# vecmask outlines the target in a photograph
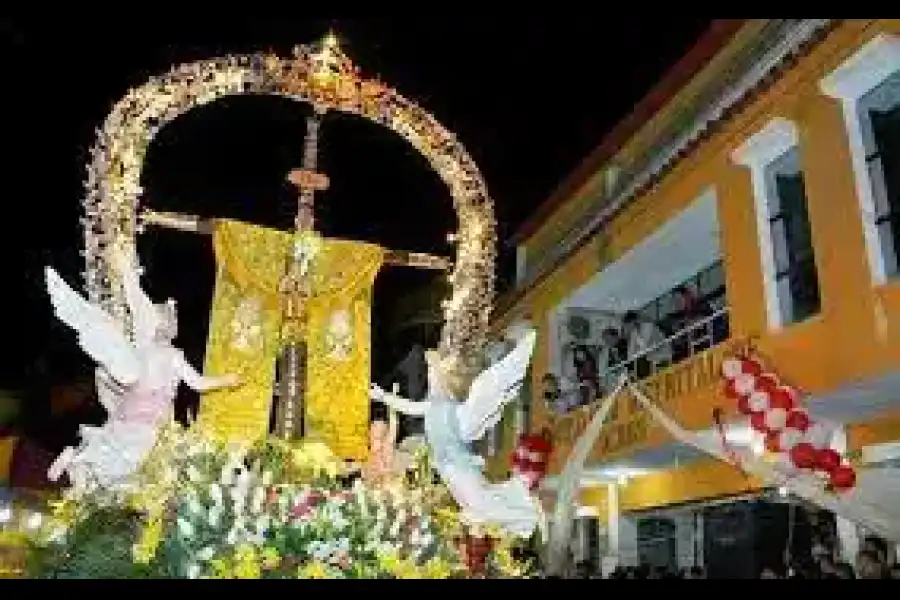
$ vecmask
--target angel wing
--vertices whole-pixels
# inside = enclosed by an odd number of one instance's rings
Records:
[[[561,573],[566,563],[568,548],[577,507],[576,499],[585,463],[605,423],[610,410],[628,380],[623,376],[615,390],[606,397],[573,447],[566,464],[558,480],[557,496],[550,533],[551,537],[548,552],[548,570],[552,573]]]
[[[160,325],[159,313],[155,305],[146,295],[141,288],[138,274],[135,268],[122,257],[117,257],[116,266],[120,276],[124,294],[127,303],[132,317],[132,322],[137,343],[141,345],[151,343],[156,332]]]
[[[464,440],[471,442],[482,438],[489,429],[498,423],[502,415],[502,411],[506,404],[517,396],[524,382],[536,341],[536,332],[531,328],[504,358],[479,374],[471,384],[466,402],[458,407],[457,412],[461,435]]]
[[[79,346],[93,359],[104,367],[109,374],[118,384],[127,386],[136,382],[140,376],[140,363],[132,345],[127,340],[120,325],[109,315],[99,307],[88,302],[68,285],[52,267],[46,267],[46,285],[56,316],[77,333]]]

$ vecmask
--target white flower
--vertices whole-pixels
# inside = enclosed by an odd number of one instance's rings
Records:
[[[217,527],[222,514],[221,508],[217,507],[213,507],[208,514],[208,522],[211,527]]]
[[[13,514],[12,508],[8,506],[3,506],[5,507],[0,508],[0,523],[4,524],[9,522],[12,520]]]
[[[225,486],[231,486],[234,480],[234,468],[229,464],[227,464],[222,468],[219,479],[219,483]]]
[[[212,483],[209,490],[210,496],[214,504],[218,506],[223,503],[223,496],[222,487],[217,483]]]
[[[201,515],[204,511],[204,507],[196,497],[190,497],[188,504],[188,510],[192,513],[197,515]]]
[[[265,515],[261,515],[254,521],[255,529],[257,533],[264,534],[268,529],[270,525],[270,518]]]
[[[234,526],[227,534],[225,540],[226,544],[233,546],[237,544],[239,540],[240,534],[239,530]]]
[[[31,530],[35,530],[41,527],[43,519],[42,515],[39,513],[33,513],[26,519],[26,528]]]
[[[271,485],[273,477],[272,473],[267,470],[263,472],[262,477],[262,485],[267,486]]]
[[[48,537],[48,541],[55,543],[63,543],[67,536],[67,529],[64,527],[55,527]]]
[[[389,531],[389,535],[394,538],[398,536],[400,531],[401,523],[399,520],[395,520],[391,525]]]
[[[202,478],[202,474],[194,465],[190,465],[186,470],[186,474],[189,480],[194,483],[199,482]]]
[[[253,514],[257,514],[261,512],[266,498],[266,493],[265,488],[261,487],[256,487],[253,492],[251,504],[251,511]]]
[[[184,519],[180,518],[177,521],[177,527],[180,534],[185,538],[191,538],[194,534],[194,528],[192,524],[188,521]]]
[[[201,561],[208,561],[214,557],[215,553],[215,549],[211,546],[207,546],[200,550],[197,554],[197,559]]]
[[[246,491],[249,487],[251,483],[252,479],[252,475],[248,470],[242,469],[238,474],[236,480],[236,485],[238,489],[242,489]]]
[[[191,564],[186,568],[187,577],[190,579],[195,579],[199,578],[201,570],[200,566],[197,564]]]

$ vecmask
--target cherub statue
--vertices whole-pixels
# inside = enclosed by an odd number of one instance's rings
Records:
[[[470,450],[469,444],[481,438],[500,421],[504,406],[517,396],[524,380],[535,344],[536,334],[533,328],[515,331],[518,343],[504,358],[481,373],[470,385],[466,402],[461,404],[446,387],[451,378],[434,352],[425,354],[428,365],[428,394],[422,402],[413,402],[385,391],[376,385],[371,388],[372,398],[403,414],[424,417],[425,437],[431,451],[432,464],[461,508],[463,520],[470,525],[495,525],[514,535],[528,537],[539,524],[541,512],[540,506],[529,490],[529,483],[518,474],[503,483],[492,484],[483,475],[484,461]]]
[[[236,376],[202,377],[188,364],[181,350],[171,345],[177,331],[176,305],[173,300],[155,306],[141,290],[136,270],[119,257],[117,262],[125,296],[133,320],[134,342],[129,341],[121,324],[98,306],[90,303],[76,292],[50,267],[46,267],[46,285],[56,316],[77,333],[79,346],[99,364],[96,375],[99,400],[108,413],[108,421],[100,427],[82,426],[80,446],[66,448],[49,468],[48,478],[55,481],[66,472],[76,492],[97,489],[112,490],[127,486],[129,477],[136,472],[155,443],[160,429],[172,418],[172,404],[180,381],[199,392],[239,385]]]
[[[377,420],[370,425],[370,445],[368,458],[362,469],[362,478],[369,484],[377,486],[385,484],[395,475],[394,468],[394,454],[398,423],[395,411],[390,411],[389,422]]]

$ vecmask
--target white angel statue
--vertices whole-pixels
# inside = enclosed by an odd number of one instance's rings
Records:
[[[472,381],[465,404],[460,403],[446,388],[439,360],[433,351],[426,354],[428,366],[428,392],[425,400],[414,402],[387,392],[374,384],[371,389],[372,398],[405,415],[424,417],[425,438],[431,450],[433,465],[461,508],[463,522],[475,526],[495,525],[511,534],[524,537],[531,535],[540,522],[541,510],[537,500],[532,495],[525,479],[517,475],[502,483],[492,484],[483,475],[484,460],[471,452],[469,445],[480,439],[499,422],[504,406],[517,396],[523,383],[535,344],[536,334],[532,328],[517,333],[517,345],[504,358],[484,371]]]
[[[154,305],[141,290],[136,270],[120,261],[119,270],[127,303],[133,319],[135,343],[129,341],[120,323],[98,306],[90,303],[77,293],[50,267],[46,267],[46,285],[56,316],[77,333],[79,346],[99,364],[96,380],[99,400],[108,413],[108,421],[100,427],[80,426],[80,446],[66,448],[49,468],[48,478],[54,481],[67,472],[76,491],[85,491],[97,488],[111,490],[127,486],[129,477],[136,472],[155,443],[160,429],[172,418],[172,403],[180,381],[199,392],[240,384],[236,376],[202,377],[188,364],[181,350],[171,345],[177,331],[176,305],[172,299],[161,305]]]

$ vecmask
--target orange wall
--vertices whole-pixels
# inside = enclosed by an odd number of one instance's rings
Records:
[[[817,83],[880,31],[900,33],[900,20],[846,20],[773,84],[736,113],[659,182],[614,219],[604,231],[604,237],[591,240],[496,321],[500,327],[513,315],[528,314],[541,331],[533,367],[534,389],[540,391],[540,377],[548,370],[547,326],[550,310],[612,260],[616,260],[687,206],[711,185],[716,189],[721,230],[721,243],[734,339],[754,338],[758,349],[788,381],[812,393],[830,390],[855,380],[884,373],[900,364],[900,286],[895,282],[879,287],[872,286],[866,257],[845,127],[839,103],[821,94]],[[798,129],[822,299],[821,314],[773,334],[767,328],[760,258],[749,170],[731,163],[729,154],[775,116],[792,120]],[[670,401],[672,414],[689,426],[710,426],[712,409],[724,402],[716,384]],[[553,423],[544,403],[536,397],[533,408],[534,426]],[[561,425],[556,438],[559,458],[577,426]],[[636,446],[664,442],[665,435],[651,432]],[[625,446],[614,453],[628,453]]]

